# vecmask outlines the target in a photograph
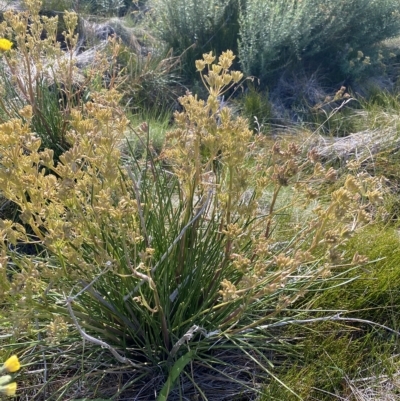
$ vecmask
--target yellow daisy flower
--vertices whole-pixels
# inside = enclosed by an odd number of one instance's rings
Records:
[[[2,387],[1,390],[2,391],[8,396],[15,396],[17,388],[17,383],[15,382],[14,382],[7,384],[8,385]]]
[[[19,370],[21,366],[17,356],[16,355],[12,355],[11,357],[7,359],[5,363],[3,365],[3,370],[7,370],[9,372],[15,372]]]
[[[0,38],[0,51],[3,52],[10,50],[13,44],[12,42],[7,39],[3,38]]]

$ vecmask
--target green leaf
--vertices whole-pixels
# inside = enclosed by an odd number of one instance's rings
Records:
[[[188,352],[177,360],[170,371],[168,378],[163,387],[158,397],[157,396],[157,401],[166,401],[170,390],[174,386],[175,382],[187,364],[191,361],[194,354],[193,350]]]

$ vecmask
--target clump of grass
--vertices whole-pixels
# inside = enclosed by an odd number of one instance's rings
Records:
[[[127,137],[129,151],[125,148],[125,152],[131,153],[137,160],[146,155],[149,150],[154,155],[159,155],[161,152],[165,144],[165,136],[168,129],[170,129],[173,118],[172,112],[168,110],[164,110],[157,113],[147,112],[132,115],[130,119],[131,125],[135,128]]]
[[[297,355],[293,355],[282,363],[280,369],[279,379],[289,387],[296,390],[296,395],[292,394],[276,382],[266,386],[262,401],[283,400],[299,400],[309,401],[317,399],[322,401],[335,400],[357,400],[364,401],[364,398],[357,398],[357,394],[362,393],[363,379],[367,382],[371,389],[375,387],[378,391],[375,399],[382,399],[379,397],[389,397],[390,393],[379,392],[379,383],[385,377],[389,382],[398,369],[393,359],[394,346],[393,342],[383,341],[375,335],[367,334],[362,334],[360,328],[331,323],[325,323],[301,328],[297,327],[292,329],[289,335],[296,336],[298,340],[293,348],[297,350]]]
[[[321,134],[333,137],[345,137],[359,130],[361,124],[359,122],[359,117],[355,111],[355,107],[357,104],[356,100],[350,96],[346,87],[342,86],[333,96],[326,96],[323,101],[318,102],[311,107],[305,119],[311,124],[312,129]]]
[[[254,83],[249,83],[246,92],[240,96],[237,103],[240,114],[249,121],[250,127],[253,131],[268,133],[272,118],[272,106],[269,100],[268,92],[262,92],[255,87]]]
[[[120,89],[124,94],[124,102],[128,110],[134,113],[158,113],[162,114],[166,109],[170,109],[171,113],[177,106],[176,99],[182,91],[182,87],[178,73],[180,64],[179,57],[172,57],[172,52],[148,52],[147,55],[135,54],[126,49],[119,55],[119,61],[123,70],[124,80]]]
[[[377,260],[360,270],[356,270],[346,278],[353,280],[346,287],[329,290],[313,301],[312,307],[330,309],[337,307],[343,310],[356,311],[357,315],[362,317],[397,329],[396,306],[399,302],[396,289],[400,282],[399,257],[399,237],[396,227],[376,225],[365,228],[354,236],[347,244],[347,249],[352,250],[356,249],[365,255],[371,260]]]

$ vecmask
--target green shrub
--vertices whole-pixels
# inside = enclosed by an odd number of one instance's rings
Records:
[[[237,48],[239,4],[239,0],[206,0],[202,1],[190,0],[153,0],[151,3],[154,17],[159,37],[167,43],[168,48],[172,48],[176,55],[182,55],[183,64],[183,72],[190,78],[195,78],[194,64],[197,59],[201,58],[202,54],[211,50],[218,54],[228,48],[235,51]]]
[[[319,0],[270,0],[248,0],[241,11],[240,20],[240,35],[239,52],[241,65],[246,74],[254,75],[262,79],[265,85],[277,72],[300,65],[315,71],[320,65],[333,76],[340,78],[357,76],[371,64],[379,64],[381,57],[377,46],[380,41],[398,35],[400,31],[400,21],[397,1],[390,0],[367,0],[323,2]]]

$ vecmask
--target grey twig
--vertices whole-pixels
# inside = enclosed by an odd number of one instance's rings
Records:
[[[169,358],[173,358],[176,354],[181,346],[186,342],[188,343],[192,338],[194,334],[198,331],[203,332],[201,333],[206,334],[206,331],[202,328],[196,325],[194,325],[190,327],[190,328],[174,345],[170,352]]]
[[[66,305],[70,315],[76,327],[83,339],[87,341],[100,346],[109,350],[112,354],[119,362],[124,364],[128,364],[135,368],[143,370],[143,365],[136,364],[129,359],[120,355],[116,350],[116,349],[107,343],[94,337],[87,334],[81,327],[78,322],[72,309],[71,305],[74,299],[74,298],[70,297],[66,297]]]
[[[84,292],[86,291],[93,286],[93,285],[99,278],[110,270],[112,262],[111,263],[110,261],[106,263],[106,269],[99,274],[89,283],[83,282],[81,279],[81,283],[84,287],[83,289],[76,294],[73,298],[74,299],[78,297]]]
[[[368,320],[356,318],[346,317],[339,316],[344,312],[341,312],[336,315],[316,318],[292,320],[281,321],[265,325],[258,326],[253,328],[242,330],[243,331],[238,330],[237,333],[240,334],[244,334],[251,333],[257,330],[264,330],[296,324],[304,324],[320,322],[333,321],[341,321],[349,323],[358,323],[367,324],[371,326],[375,326],[395,334],[400,337],[400,332],[393,329],[387,326]],[[220,330],[216,330],[208,333],[203,333],[206,338],[217,336],[224,333]]]
[[[246,333],[251,332],[255,330],[262,330],[279,327],[286,326],[292,324],[303,324],[319,322],[332,321],[341,321],[349,323],[350,322],[367,324],[373,326],[378,327],[395,334],[400,337],[400,332],[390,328],[390,327],[368,320],[356,318],[346,317],[342,317],[340,313],[335,315],[331,316],[316,318],[295,320],[291,320],[278,322],[267,325],[258,326],[252,329],[245,330],[239,333]]]

